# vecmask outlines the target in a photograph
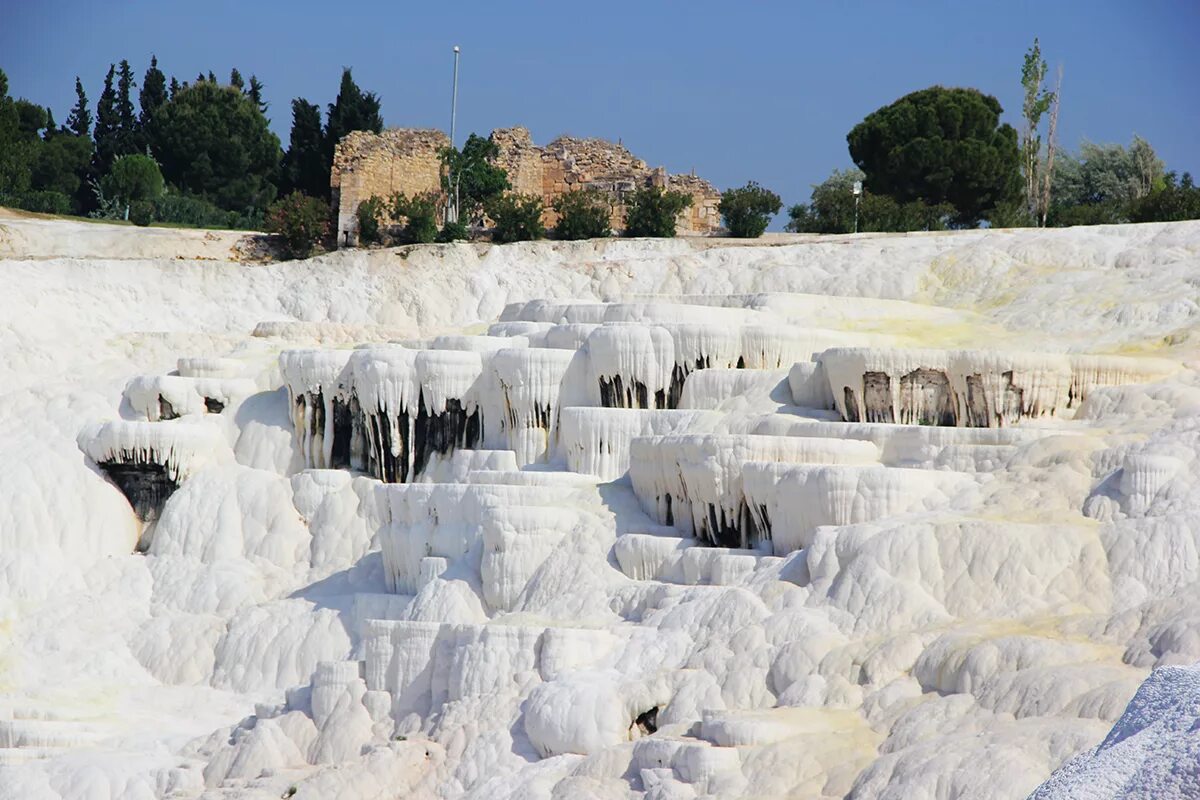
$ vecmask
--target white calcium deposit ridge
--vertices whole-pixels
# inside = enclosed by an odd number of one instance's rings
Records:
[[[1189,798],[1200,790],[1200,461],[1200,291],[1200,223],[940,234],[770,237],[757,242],[683,239],[442,246],[349,252],[272,265],[238,261],[239,234],[148,230],[7,216],[0,219],[0,800],[495,798],[688,800],[692,798]]]

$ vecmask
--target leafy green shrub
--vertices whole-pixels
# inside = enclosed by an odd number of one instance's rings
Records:
[[[28,191],[15,194],[0,194],[0,206],[7,206],[33,212],[63,215],[71,214],[71,202],[69,196],[57,191]]]
[[[416,195],[410,198],[401,193],[394,194],[391,199],[391,214],[394,219],[404,221],[400,236],[400,243],[405,244],[430,243],[436,239],[437,233],[436,217],[440,199],[438,193],[430,192]]]
[[[371,244],[381,242],[380,220],[384,211],[384,201],[375,195],[360,203],[356,211],[359,241],[363,243]]]
[[[791,220],[785,228],[790,231],[812,233],[850,233],[854,230],[855,200],[852,190],[854,180],[862,180],[862,171],[853,169],[835,172],[826,181],[813,187],[810,203],[793,205],[788,212]],[[948,203],[930,204],[918,200],[901,203],[890,197],[864,191],[860,199],[858,213],[858,231],[895,232],[926,230],[943,230],[958,216],[956,210]]]
[[[164,184],[163,177],[156,162],[148,156],[139,154],[123,155],[115,160],[109,173],[101,179],[101,188],[106,197],[119,199],[121,203],[127,206],[138,200],[152,200],[163,194]]]
[[[261,229],[264,222],[263,214],[255,210],[244,213],[222,210],[203,198],[169,191],[153,202],[154,218],[160,222],[189,227],[239,229]]]
[[[1194,184],[1192,176],[1186,172],[1179,179],[1174,172],[1166,174],[1163,186],[1137,201],[1133,204],[1131,216],[1133,222],[1149,222],[1200,219],[1200,188]]]
[[[990,227],[995,228],[1008,228],[1031,227],[1036,224],[1027,203],[1023,201],[1006,200],[998,203],[986,216]]]
[[[693,204],[692,196],[686,193],[651,186],[636,189],[627,202],[624,235],[628,237],[674,237],[676,232],[676,223],[678,215]]]
[[[324,201],[294,191],[271,205],[267,215],[267,230],[280,236],[289,255],[295,258],[307,257],[318,243],[328,236],[330,227],[329,208]]]
[[[504,243],[534,240],[544,238],[545,230],[542,221],[543,206],[541,198],[533,195],[510,194],[492,197],[485,205],[486,214],[494,222],[493,241],[497,243]]]
[[[738,238],[759,238],[764,233],[771,217],[778,213],[782,205],[781,197],[751,181],[741,188],[725,190],[722,194],[718,209],[724,219],[731,236]]]
[[[559,218],[554,230],[555,238],[563,240],[577,240],[607,237],[611,235],[610,221],[612,208],[610,198],[603,192],[593,189],[585,189],[564,193],[554,200],[553,207]]]
[[[1129,221],[1130,204],[1112,200],[1107,200],[1103,202],[1071,204],[1052,204],[1047,219],[1047,225],[1055,227],[1065,227],[1124,223]]]
[[[486,202],[511,188],[506,171],[494,163],[499,155],[499,147],[491,138],[484,138],[472,133],[468,137],[461,151],[451,147],[444,148],[438,153],[442,166],[442,191],[449,197],[457,196],[460,206],[460,217],[470,220],[478,220]]]
[[[466,225],[460,221],[447,222],[438,233],[436,238],[436,242],[447,243],[455,241],[465,241],[470,239],[470,232]]]
[[[129,208],[129,219],[135,226],[149,226],[154,219],[154,206],[150,201],[144,200],[137,200],[132,203]]]

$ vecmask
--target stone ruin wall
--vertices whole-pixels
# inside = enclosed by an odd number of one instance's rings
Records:
[[[719,192],[710,183],[693,175],[669,175],[664,168],[651,168],[622,145],[600,140],[562,136],[543,147],[534,144],[527,128],[519,127],[493,130],[491,137],[500,151],[496,162],[505,169],[515,192],[542,196],[544,205],[543,224],[552,228],[558,221],[551,205],[564,192],[587,188],[601,189],[613,196],[612,228],[619,232],[624,226],[625,209],[620,198],[640,186],[655,185],[692,194],[694,204],[680,215],[678,228],[681,233],[708,235],[720,229]],[[450,142],[443,132],[430,130],[391,129],[380,135],[357,131],[344,138],[336,148],[331,180],[333,201],[338,217],[339,244],[345,243],[345,232],[350,231],[350,242],[356,241],[357,223],[355,212],[359,203],[373,195],[385,197],[397,191],[409,194],[436,190],[440,187],[437,151]]]
[[[357,242],[357,208],[362,201],[374,196],[386,198],[397,192],[409,195],[441,190],[439,150],[449,144],[449,137],[441,131],[428,129],[389,129],[380,134],[362,131],[351,132],[336,145],[331,174],[332,203],[337,215],[337,230],[339,247],[346,243],[346,232],[350,232],[350,243]]]

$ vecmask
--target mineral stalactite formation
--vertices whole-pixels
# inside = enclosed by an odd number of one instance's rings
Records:
[[[1198,797],[1196,709],[1200,564],[1200,383],[1194,291],[1200,224],[836,238],[809,235],[756,242],[688,239],[442,245],[252,265],[121,255],[163,245],[129,228],[23,219],[0,242],[40,240],[73,255],[4,262],[7,290],[0,294],[0,487],[0,800],[86,798],[598,798],[953,798]],[[121,243],[105,253],[106,280],[77,251],[109,227]],[[47,312],[80,322],[40,340]],[[203,256],[224,239],[182,239]],[[72,241],[46,233],[69,224]],[[50,290],[86,283],[88,294]]]

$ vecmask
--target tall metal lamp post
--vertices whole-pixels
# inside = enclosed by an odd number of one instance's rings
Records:
[[[858,230],[859,205],[863,190],[862,181],[854,181],[852,190],[855,201],[854,224],[854,233],[857,234]]]
[[[456,118],[458,75],[459,69],[460,47],[455,45],[453,49],[454,58],[451,119],[450,126],[450,146],[454,149],[456,138]],[[448,203],[446,213],[446,222],[457,222],[459,210],[458,183],[458,176],[447,173],[448,184],[453,186],[453,196],[447,198]]]

